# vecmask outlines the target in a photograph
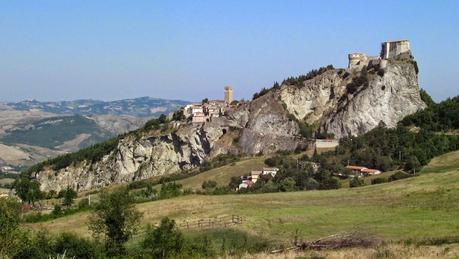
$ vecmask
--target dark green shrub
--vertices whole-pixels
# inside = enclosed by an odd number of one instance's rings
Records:
[[[358,177],[356,176],[357,177],[352,177],[350,180],[350,186],[351,188],[363,186],[364,185],[364,181],[363,178]]]
[[[409,174],[401,171],[399,171],[389,177],[388,180],[389,182],[403,179],[408,178],[413,176]]]
[[[372,179],[371,182],[372,186],[374,184],[379,184],[388,182],[388,179],[384,177],[380,177],[378,178]]]
[[[64,233],[58,236],[53,247],[53,252],[61,255],[65,254],[68,258],[82,258],[84,259],[97,258],[98,253],[98,249],[96,245],[90,241],[79,237],[74,234]]]
[[[207,180],[203,182],[202,185],[202,189],[206,190],[215,188],[217,186],[217,182],[216,182],[212,180]]]

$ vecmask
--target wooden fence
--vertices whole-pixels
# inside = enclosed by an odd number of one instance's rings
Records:
[[[206,229],[221,228],[225,228],[234,226],[242,224],[244,222],[242,217],[238,215],[228,215],[226,216],[216,217],[212,218],[192,220],[186,220],[179,222],[177,222],[177,226],[182,229]]]

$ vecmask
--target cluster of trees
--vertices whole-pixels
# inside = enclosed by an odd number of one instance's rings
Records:
[[[253,192],[257,193],[274,192],[286,192],[304,190],[331,189],[337,189],[341,187],[341,184],[339,179],[333,176],[333,174],[337,169],[326,166],[314,169],[313,163],[305,156],[297,160],[288,155],[280,154],[265,160],[265,163],[269,166],[275,166],[280,169],[275,177],[261,177],[251,188],[240,190],[240,192]],[[241,182],[241,177],[232,177],[229,186],[230,189],[235,190]]]
[[[412,172],[419,171],[421,167],[427,164],[433,157],[455,150],[459,149],[459,138],[456,136],[437,134],[427,130],[421,129],[416,133],[411,131],[402,125],[394,129],[388,129],[384,127],[379,127],[360,137],[348,137],[340,140],[340,144],[335,152],[323,154],[314,159],[322,162],[333,160],[340,164],[356,164],[385,171],[401,168],[407,171]],[[338,157],[340,161],[336,161]]]
[[[412,115],[406,117],[402,120],[401,124],[405,126],[410,126],[414,125],[422,128],[426,130],[438,132],[446,132],[452,130],[459,129],[459,96],[453,97],[439,103],[435,103],[429,95],[423,90],[421,90],[421,97],[423,101],[427,104],[427,108],[423,110]]]
[[[307,80],[309,80],[313,78],[326,72],[326,71],[334,69],[333,65],[330,64],[330,65],[324,67],[320,67],[318,70],[314,69],[309,72],[305,75],[301,75],[297,77],[290,77],[286,79],[281,83],[283,84],[292,85],[301,86],[301,83]]]
[[[302,82],[313,78],[329,70],[330,70],[334,69],[333,65],[329,65],[324,67],[320,67],[318,70],[314,69],[310,71],[305,75],[301,75],[296,77],[290,77],[284,80],[283,81],[281,85],[285,84],[289,85],[293,85],[300,86]],[[264,95],[273,90],[281,89],[280,88],[279,82],[275,82],[271,88],[263,88],[258,92],[254,94],[252,99],[254,100]]]

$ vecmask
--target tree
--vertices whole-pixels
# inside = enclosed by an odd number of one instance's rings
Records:
[[[295,189],[296,182],[295,181],[292,177],[287,177],[280,182],[280,187],[279,185],[280,190],[285,192],[294,191]]]
[[[212,189],[216,187],[217,186],[217,182],[212,180],[207,180],[203,182],[202,185],[202,189],[206,190],[208,189]]]
[[[42,198],[43,194],[40,190],[40,185],[37,181],[31,180],[29,176],[26,174],[22,174],[19,178],[14,181],[13,188],[15,189],[16,193],[21,199],[22,200],[29,203],[30,204],[34,204],[34,202]]]
[[[182,233],[178,230],[175,224],[175,221],[170,219],[166,217],[161,220],[159,227],[155,228],[148,226],[147,233],[142,245],[143,248],[148,251],[153,258],[169,258],[178,255],[182,250],[184,248],[185,240]]]
[[[22,234],[19,228],[20,220],[20,210],[21,212],[20,204],[14,200],[10,198],[0,198],[0,258],[6,257],[7,258],[15,253],[21,249],[21,242]]]
[[[74,200],[77,196],[77,192],[72,189],[73,188],[67,187],[63,194],[63,205],[69,207],[73,204]]]
[[[421,169],[421,164],[416,156],[410,156],[407,161],[404,169],[407,171],[414,172],[418,171],[419,172],[420,167]]]
[[[62,233],[56,240],[53,249],[55,253],[61,254],[65,254],[68,258],[81,258],[83,259],[98,258],[97,253],[97,248],[93,243],[88,240],[81,238],[74,234],[68,233]]]
[[[241,178],[237,176],[233,176],[232,178],[231,176],[230,183],[227,185],[231,188],[229,189],[236,190],[238,187],[239,189],[239,186],[242,182]]]
[[[158,119],[158,121],[161,125],[162,124],[167,122],[167,116],[163,114],[161,114]]]
[[[173,113],[172,120],[176,121],[180,121],[185,120],[185,118],[184,111],[181,109]]]
[[[134,206],[132,197],[130,196],[127,188],[120,188],[111,193],[101,192],[100,197],[100,201],[96,206],[94,211],[90,219],[88,226],[92,232],[94,237],[99,238],[101,234],[105,239],[105,248],[109,256],[124,255],[126,252],[124,245],[132,235],[136,233],[138,229],[139,221],[142,215]]]

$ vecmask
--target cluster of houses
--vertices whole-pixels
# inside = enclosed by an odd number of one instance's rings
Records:
[[[270,179],[274,178],[279,170],[279,168],[264,168],[260,171],[251,171],[251,174],[248,176],[241,176],[242,183],[240,184],[238,189],[246,189],[251,187],[260,179]]]
[[[380,173],[382,172],[376,169],[372,169],[365,167],[361,166],[349,165],[345,167],[349,175],[360,177],[364,177],[369,176],[382,174]]]
[[[233,89],[229,86],[224,87],[224,100],[212,100],[204,101],[200,103],[192,103],[185,106],[183,111],[185,118],[191,118],[193,123],[203,123],[211,121],[214,118],[222,116],[230,106],[233,100]]]

